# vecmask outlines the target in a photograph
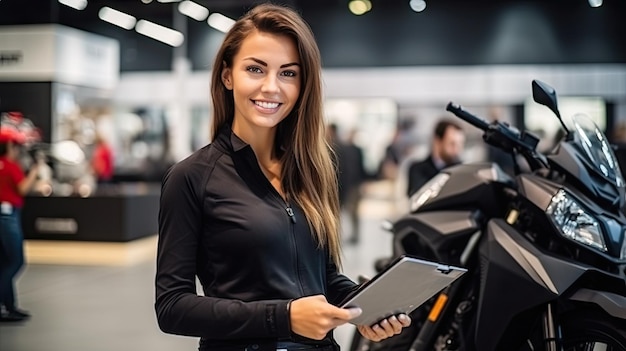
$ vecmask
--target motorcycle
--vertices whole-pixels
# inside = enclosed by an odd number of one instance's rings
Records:
[[[539,137],[498,121],[488,122],[450,101],[446,109],[483,132],[484,141],[526,162],[524,169],[517,163],[514,175],[506,174],[496,163],[463,164],[444,169],[410,197],[410,212],[385,226],[393,235],[393,257],[378,260],[375,267],[380,271],[394,258],[404,254],[467,268],[469,272],[411,313],[412,325],[400,334],[378,343],[369,342],[355,331],[350,351],[491,351],[495,350],[604,351],[626,350],[626,248],[625,183],[614,154],[603,132],[587,116],[580,114],[573,116],[572,129],[565,124],[558,109],[556,91],[545,83],[534,79],[531,86],[534,101],[549,108],[561,122],[565,135],[550,153],[543,154],[537,151]]]

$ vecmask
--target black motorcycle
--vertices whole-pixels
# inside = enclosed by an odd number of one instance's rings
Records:
[[[591,120],[583,115],[574,115],[571,131],[560,117],[555,90],[543,82],[535,80],[531,83],[534,101],[552,110],[564,128],[565,136],[548,155],[541,154],[536,149],[539,139],[532,134],[497,121],[489,123],[453,103],[448,103],[447,110],[484,132],[484,141],[511,154],[518,162],[514,176],[510,176],[494,163],[463,164],[446,169],[433,178],[410,198],[410,213],[387,225],[393,236],[393,257],[377,261],[377,269],[381,271],[389,261],[403,254],[468,268],[468,273],[411,313],[413,324],[401,334],[378,343],[368,342],[355,332],[350,351],[455,351],[530,350],[569,351],[626,351],[626,247],[625,184],[613,151],[605,136]]]

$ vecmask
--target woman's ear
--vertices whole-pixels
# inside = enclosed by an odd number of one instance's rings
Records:
[[[232,70],[223,63],[223,67],[221,75],[221,78],[224,85],[228,90],[232,90],[233,89],[232,78]]]

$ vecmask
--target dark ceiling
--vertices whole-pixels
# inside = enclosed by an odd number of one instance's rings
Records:
[[[426,10],[421,13],[411,12],[408,0],[371,0],[374,8],[363,16],[355,16],[349,13],[347,0],[274,0],[297,8],[310,24],[319,43],[325,67],[353,67],[431,65],[538,64],[589,63],[626,63],[626,22],[622,19],[626,11],[626,0],[605,0],[602,7],[593,10],[585,0],[428,0]],[[97,14],[104,5],[147,20],[171,27],[178,3],[160,3],[155,0],[146,5],[140,0],[89,0],[86,10],[78,11],[61,4],[56,0],[0,0],[0,25],[47,23],[57,23],[114,38],[120,41],[122,71],[171,69],[174,50],[165,44],[99,20]],[[205,23],[186,18],[185,55],[190,59],[193,69],[207,69],[224,34],[211,28]],[[236,19],[260,0],[193,0],[214,12],[219,12]]]
[[[172,17],[178,2],[161,2],[154,0],[145,3],[141,0],[88,0],[88,5],[84,10],[78,11],[62,4],[55,0],[0,0],[0,24],[25,24],[46,21],[59,23],[80,24],[97,19],[97,13],[104,5],[127,13],[139,18],[158,20],[166,20]],[[254,5],[264,1],[256,0],[193,0],[197,3],[207,8],[212,12],[219,12],[236,18]],[[331,11],[341,10],[348,11],[347,0],[282,0],[274,2],[291,6],[303,12],[314,9],[327,9]],[[390,3],[402,1],[383,1],[379,6],[388,7]]]

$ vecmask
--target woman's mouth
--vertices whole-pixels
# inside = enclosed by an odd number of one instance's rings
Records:
[[[255,105],[260,107],[264,109],[275,109],[279,107],[281,103],[275,102],[256,101],[253,101]]]

